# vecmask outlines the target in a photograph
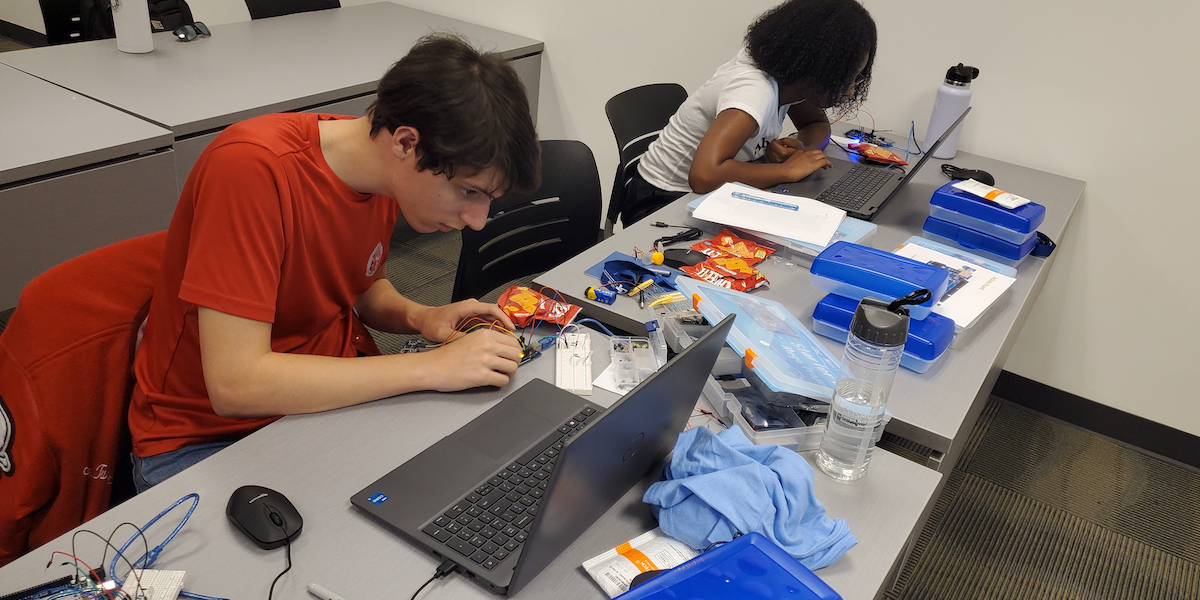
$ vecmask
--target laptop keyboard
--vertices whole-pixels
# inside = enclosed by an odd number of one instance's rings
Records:
[[[505,558],[519,549],[527,537],[558,455],[567,439],[581,431],[596,412],[594,408],[586,407],[576,415],[511,464],[495,474],[423,527],[422,531],[489,570],[493,569]]]
[[[860,165],[856,165],[845,175],[816,197],[817,200],[845,210],[858,210],[870,200],[874,194],[880,189],[891,179],[893,174],[887,170]]]

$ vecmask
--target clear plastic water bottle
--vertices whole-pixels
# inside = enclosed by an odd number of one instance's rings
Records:
[[[979,76],[979,69],[960,63],[948,69],[943,83],[939,86],[936,96],[925,138],[925,148],[930,147],[965,110],[970,105],[972,93],[970,87],[971,81]],[[961,122],[932,156],[938,159],[949,159],[956,155],[958,142],[963,126]]]
[[[908,334],[909,318],[907,304],[919,304],[928,300],[932,293],[923,289],[891,303],[868,297],[861,301],[852,320],[850,334],[843,353],[840,370],[823,436],[816,457],[816,463],[820,470],[836,480],[853,481],[865,475],[876,442],[884,422],[885,408]]]

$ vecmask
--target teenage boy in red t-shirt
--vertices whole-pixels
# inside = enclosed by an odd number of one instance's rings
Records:
[[[400,295],[386,277],[384,260],[398,213],[419,233],[484,227],[491,200],[510,192],[529,192],[538,185],[539,146],[524,89],[515,72],[500,57],[481,54],[454,36],[430,36],[418,42],[380,81],[377,99],[363,118],[293,113],[258,117],[226,128],[206,149],[191,170],[169,228],[163,273],[156,288],[135,366],[137,381],[128,417],[134,441],[135,481],[143,491],[283,415],[329,410],[417,390],[455,391],[483,385],[504,386],[518,366],[521,349],[512,335],[484,328],[430,352],[382,356],[357,356],[364,331],[355,318],[380,331],[421,334],[431,341],[444,341],[466,317],[485,315],[514,328],[497,306],[469,300],[440,307],[426,307]]]

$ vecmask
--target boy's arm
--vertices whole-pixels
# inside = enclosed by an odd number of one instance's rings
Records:
[[[782,163],[745,163],[735,159],[739,150],[759,128],[758,123],[747,112],[731,107],[719,113],[707,130],[696,151],[689,173],[689,185],[695,193],[707,193],[727,182],[738,182],[760,188],[770,187],[782,183],[799,181],[819,168],[827,168],[832,166],[821,150],[817,148],[795,152]]]
[[[481,329],[440,348],[426,352],[369,357],[345,358],[273,352],[271,348],[271,324],[200,307],[198,317],[199,337],[205,382],[214,411],[219,415],[234,417],[269,416],[315,412],[333,409],[418,390],[455,391],[484,385],[503,386],[515,372],[520,358],[520,346],[510,335],[493,330]]]
[[[440,307],[429,307],[413,301],[401,295],[386,277],[386,268],[381,266],[376,280],[368,291],[361,296],[355,305],[355,310],[366,325],[376,330],[394,333],[420,333],[429,341],[441,342],[448,338],[465,319],[476,316],[497,322],[510,330],[516,329],[509,319],[497,305],[483,303],[476,300],[466,300]]]

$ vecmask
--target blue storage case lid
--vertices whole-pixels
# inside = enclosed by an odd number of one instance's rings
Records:
[[[928,217],[923,226],[924,230],[935,234],[953,241],[964,248],[983,251],[1018,262],[1027,255],[1039,241],[1035,235],[1025,242],[1019,245],[1006,241],[960,225],[932,217]]]
[[[950,274],[946,269],[923,263],[891,253],[865,246],[840,241],[831,245],[814,259],[810,271],[812,275],[845,283],[877,293],[880,300],[892,301],[922,288],[930,289],[933,297],[918,306],[930,308],[946,293]]]
[[[1045,207],[1032,201],[1012,210],[990,201],[953,187],[954,181],[944,185],[933,193],[930,204],[990,223],[1024,234],[1030,234],[1036,231],[1045,219]]]
[[[700,298],[696,308],[710,323],[716,323],[729,314],[737,315],[726,342],[743,358],[750,350],[754,356],[750,364],[757,376],[773,391],[796,394],[819,400],[831,400],[841,363],[810,330],[799,322],[785,307],[778,302],[723,288],[681,276],[676,282],[677,289],[690,299],[694,294]]]
[[[719,546],[640,585],[619,596],[618,600],[662,600],[673,599],[718,600],[757,600],[765,598],[776,598],[792,600],[841,600],[841,596],[816,575],[768,538],[758,533],[749,533]]]
[[[926,361],[930,361],[939,357],[949,346],[955,334],[955,325],[953,320],[932,312],[928,317],[922,320],[910,320],[908,336],[904,346],[904,352]],[[827,323],[841,329],[849,330],[855,311],[860,301],[829,293],[814,308],[813,319]]]

